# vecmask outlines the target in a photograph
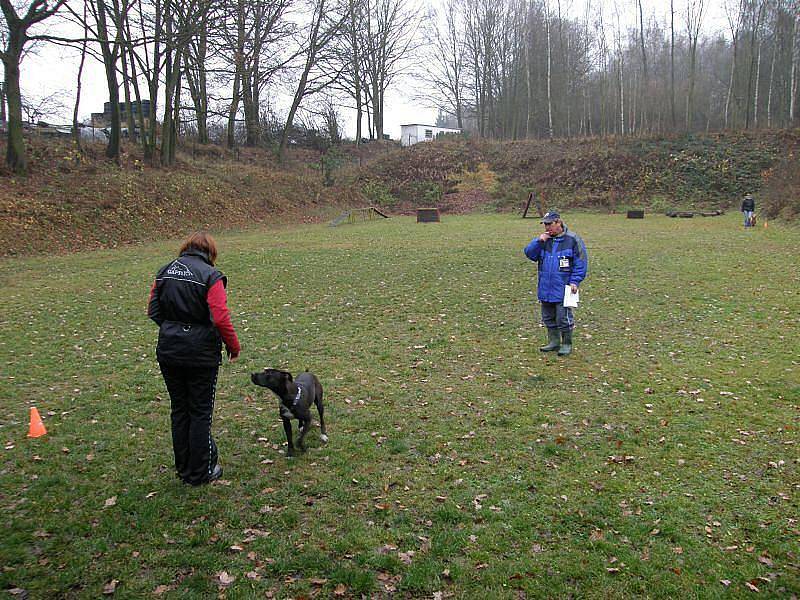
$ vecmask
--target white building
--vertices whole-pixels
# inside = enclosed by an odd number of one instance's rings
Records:
[[[460,129],[451,128],[420,124],[408,124],[406,125],[401,125],[401,136],[400,140],[402,146],[409,146],[421,142],[431,141],[441,135],[462,133]]]

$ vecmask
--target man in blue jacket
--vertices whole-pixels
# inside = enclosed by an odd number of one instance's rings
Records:
[[[588,265],[588,256],[584,242],[578,235],[567,229],[558,212],[546,212],[541,221],[545,228],[545,232],[531,240],[524,250],[526,257],[538,263],[538,298],[541,304],[542,322],[547,327],[549,343],[539,349],[544,352],[557,351],[559,356],[569,355],[572,350],[572,331],[575,326],[571,308],[564,306],[565,287],[570,286],[572,293],[577,293],[580,282],[586,277]]]

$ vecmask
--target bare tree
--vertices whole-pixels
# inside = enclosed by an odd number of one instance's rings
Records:
[[[548,127],[547,128],[549,138],[553,139],[552,95],[551,89],[552,87],[552,60],[551,23],[551,17],[549,4],[549,0],[545,0],[545,26],[547,46],[547,72],[546,76],[547,86]]]
[[[728,89],[726,99],[724,113],[724,125],[727,129],[729,125],[730,107],[733,94],[737,63],[737,56],[739,32],[740,31],[745,0],[738,0],[738,3],[735,7],[726,2],[725,6],[726,16],[731,34],[732,54]]]
[[[87,6],[84,2],[83,15],[83,38],[81,42],[81,56],[76,79],[76,95],[73,110],[73,117],[72,121],[73,125],[73,137],[79,153],[82,153],[81,135],[79,127],[78,118],[82,87],[82,76],[87,52],[88,36]]]
[[[418,45],[416,34],[418,15],[408,0],[366,0],[367,11],[362,31],[365,51],[363,55],[366,77],[368,81],[374,136],[379,139],[383,138],[384,118],[384,101],[385,93],[399,75],[405,72],[411,54]]]
[[[5,125],[7,120],[6,105],[6,99],[4,83],[0,81],[0,124]]]
[[[28,5],[22,4],[15,5],[11,0],[0,0],[5,22],[3,33],[5,43],[0,53],[5,75],[4,91],[8,105],[8,135],[6,163],[12,171],[18,174],[27,174],[28,164],[22,129],[22,101],[20,85],[20,63],[26,46],[30,41],[43,38],[36,36],[31,36],[29,32],[31,28],[56,14],[66,0],[57,0],[49,6],[48,0],[32,0]],[[18,10],[24,10],[22,15]]]
[[[694,94],[696,86],[696,82],[697,48],[705,5],[705,0],[687,0],[686,13],[686,18],[687,34],[689,42],[689,59],[690,63],[688,76],[689,80],[689,88],[686,101],[686,129],[690,130],[693,124],[694,108]]]
[[[790,124],[794,124],[798,116],[796,105],[798,93],[798,79],[800,79],[800,1],[794,0],[793,5],[794,18],[793,18],[791,42],[791,52],[792,56],[791,63],[791,70],[789,90],[790,97],[789,102],[789,111],[788,116]]]
[[[675,89],[675,30],[674,19],[675,15],[674,0],[670,0],[670,79],[670,99],[671,121],[673,129],[677,128],[677,123]]]
[[[435,12],[426,24],[425,32],[427,44],[424,61],[425,67],[420,79],[423,92],[417,95],[420,100],[429,102],[436,108],[456,118],[458,128],[464,128],[465,66],[465,58],[466,48],[463,36],[463,26],[460,22],[460,14],[458,10],[458,0],[449,0],[440,12]]]
[[[645,27],[643,15],[642,0],[637,0],[639,16],[639,35],[642,65],[642,81],[640,102],[642,119],[641,128],[647,128],[647,93],[649,89],[649,77],[647,55],[645,43]]]
[[[336,10],[342,8],[329,4],[330,0],[313,0],[311,20],[306,30],[306,37],[303,47],[302,55],[304,59],[299,78],[288,114],[278,152],[280,159],[284,157],[294,118],[304,98],[325,89],[338,77],[339,73],[333,73],[317,67],[323,62],[331,62],[326,54],[334,39],[342,34],[342,26],[347,16],[346,11]]]
[[[756,7],[750,6],[750,62],[747,81],[746,108],[745,113],[745,129],[750,128],[751,108],[751,98],[755,97],[757,103],[757,91],[758,83],[756,80],[756,73],[760,64],[760,31],[763,17],[765,0],[759,0]],[[756,114],[754,110],[752,114]]]

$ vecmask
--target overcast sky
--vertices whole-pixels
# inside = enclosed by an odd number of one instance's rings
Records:
[[[78,50],[42,44],[36,52],[25,57],[21,71],[21,86],[25,95],[32,98],[40,98],[62,91],[62,100],[67,108],[60,114],[49,114],[44,120],[62,123],[70,123],[75,97],[75,89],[79,58]],[[413,81],[409,78],[400,78],[387,93],[384,131],[394,139],[400,139],[400,124],[413,123],[434,124],[437,112],[413,100]],[[79,115],[80,120],[87,120],[91,112],[100,112],[108,96],[102,63],[87,57],[82,80],[82,94]],[[592,0],[592,6],[603,5],[607,27],[616,26],[615,5],[618,9],[622,26],[633,26],[638,18],[636,0]],[[708,0],[704,31],[708,34],[725,31],[723,0]],[[668,23],[669,3],[664,0],[644,0],[645,20],[650,14],[663,23]],[[562,14],[582,15],[586,0],[565,1],[561,3]],[[354,110],[342,110],[341,115],[345,123],[345,134],[351,137],[355,135]],[[685,9],[686,0],[675,0],[675,7],[681,14],[676,15],[676,27],[684,27],[682,13]],[[286,103],[279,100],[274,103],[280,108]],[[555,0],[551,0],[551,6],[555,6]]]

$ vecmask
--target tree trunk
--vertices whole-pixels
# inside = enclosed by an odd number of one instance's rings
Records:
[[[180,132],[180,118],[181,72],[179,68],[180,63],[180,59],[176,57],[177,78],[174,97],[174,114],[172,122],[172,133],[169,157],[170,161],[169,164],[171,165],[175,163],[177,146]]]
[[[777,43],[773,45],[773,51],[771,61],[768,85],[767,110],[767,128],[772,128],[772,101],[773,95],[774,75],[777,50]]]
[[[760,38],[758,42],[756,73],[755,75],[753,111],[754,118],[753,123],[755,128],[758,128],[758,110],[760,79],[761,56],[762,42]]]
[[[142,104],[142,100],[138,80],[136,66],[136,60],[133,54],[133,49],[130,43],[131,38],[129,22],[126,18],[126,32],[127,42],[122,51],[127,53],[130,59],[131,75],[131,79],[136,101],[139,108],[137,115],[139,124],[139,138],[142,144],[144,155],[147,158],[151,157],[148,151],[148,133],[146,129],[145,119]],[[148,118],[153,121],[153,113],[149,113]]]
[[[88,32],[87,11],[86,5],[84,2],[84,14],[83,18],[84,26],[84,35],[81,50],[81,56],[77,75],[76,90],[76,97],[73,112],[73,136],[78,152],[82,154],[82,149],[81,138],[78,119],[82,85],[82,75],[85,62]]]
[[[6,164],[14,173],[22,175],[27,174],[28,166],[26,151],[23,135],[22,106],[19,79],[20,75],[19,66],[21,55],[22,45],[14,41],[12,32],[9,44],[10,51],[5,54],[9,58],[3,61],[5,73],[5,87],[8,106],[8,130]],[[19,52],[14,51],[18,48]]]
[[[551,82],[552,55],[551,42],[550,14],[549,9],[549,5],[546,1],[545,6],[545,25],[547,49],[547,76],[546,74],[547,90],[548,118],[548,136],[551,140],[554,135],[553,128],[552,105]]]
[[[153,71],[148,79],[148,84],[150,99],[150,117],[148,138],[144,148],[145,152],[145,159],[155,162],[157,156],[156,152],[157,138],[157,106],[159,82],[159,66],[162,60],[160,43],[162,36],[163,19],[164,13],[169,10],[169,2],[164,6],[160,0],[155,0],[154,5],[155,18],[154,31],[157,33],[153,44],[153,53],[152,57]]]
[[[111,118],[109,139],[105,154],[107,158],[114,160],[118,164],[120,163],[121,143],[121,121],[119,109],[119,86],[117,78],[116,62],[117,58],[116,51],[109,40],[106,16],[106,6],[104,0],[96,0],[97,14],[98,36],[102,53],[111,110]]]
[[[176,93],[180,78],[181,49],[175,49],[168,52],[165,76],[165,96],[164,119],[162,125],[162,134],[161,157],[162,165],[170,165],[174,163],[177,127],[175,119]]]
[[[231,104],[229,108],[227,132],[227,147],[232,150],[236,145],[236,139],[235,135],[236,131],[236,115],[238,111],[238,103],[240,95],[240,74],[237,67],[234,79]]]
[[[123,82],[124,95],[127,112],[127,118],[128,138],[133,141],[136,140],[136,128],[135,119],[133,113],[133,106],[131,101],[130,84],[130,77],[128,71],[126,52],[121,51]]]
[[[758,11],[754,16],[751,26],[751,34],[750,49],[751,57],[748,75],[746,104],[745,117],[745,129],[749,129],[751,113],[750,110],[750,103],[753,92],[754,78],[757,67],[756,63],[757,57],[760,58],[760,51],[757,51],[756,44],[760,44],[759,32],[763,8],[763,2],[759,3]],[[755,94],[757,97],[757,90]]]
[[[677,126],[675,100],[675,62],[674,58],[675,50],[674,5],[674,0],[670,0],[671,18],[670,24],[671,28],[670,59],[670,103],[672,127],[674,131]]]
[[[730,107],[730,103],[733,95],[736,67],[737,55],[737,40],[738,32],[734,32],[732,36],[732,48],[733,52],[732,57],[728,89],[724,111],[724,127],[727,129],[729,125]]]
[[[647,128],[647,118],[646,114],[647,108],[647,103],[646,98],[648,93],[649,83],[648,68],[644,34],[644,27],[642,1],[638,0],[640,27],[640,45],[642,58],[643,72],[643,76],[641,88],[640,110],[641,116],[641,129]]]
[[[530,127],[532,102],[531,71],[532,65],[530,59],[530,48],[531,26],[530,7],[526,5],[526,21],[524,45],[524,63],[526,83],[526,111],[525,134],[526,140],[530,135]],[[460,122],[458,127],[461,127]]]
[[[791,68],[789,90],[790,97],[789,100],[789,112],[788,114],[790,126],[793,125],[797,116],[796,105],[796,101],[798,93],[798,79],[800,79],[800,34],[798,31],[798,24],[800,21],[800,15],[796,14],[793,19],[793,24],[791,40]],[[795,1],[794,6],[797,7],[799,3]]]
[[[234,73],[233,92],[228,117],[227,140],[227,145],[229,149],[233,149],[236,144],[235,134],[236,122],[235,123],[241,92],[241,88],[244,84],[243,80],[244,74],[244,56],[245,34],[245,7],[244,0],[238,0],[236,17],[237,21],[237,42],[236,51],[234,59]]]
[[[618,60],[618,75],[619,79],[618,83],[619,87],[619,103],[620,125],[620,134],[624,136],[626,132],[625,115],[624,77],[623,68],[623,60],[622,53],[620,50]]]
[[[6,105],[6,101],[5,86],[4,82],[0,82],[0,123],[5,124],[7,120]]]

